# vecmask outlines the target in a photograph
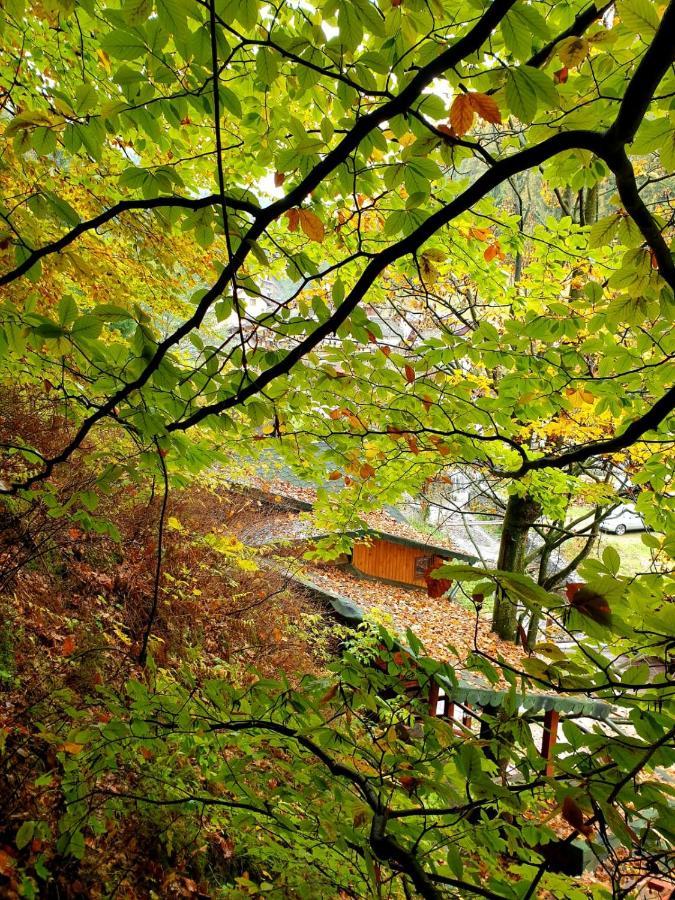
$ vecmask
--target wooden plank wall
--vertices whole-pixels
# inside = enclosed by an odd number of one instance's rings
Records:
[[[382,539],[373,540],[370,544],[362,543],[355,543],[353,547],[352,563],[355,568],[364,574],[407,584],[419,586],[426,586],[423,578],[415,579],[415,559],[428,555],[421,549],[407,546]]]

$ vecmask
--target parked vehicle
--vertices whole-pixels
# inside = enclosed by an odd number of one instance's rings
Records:
[[[608,517],[604,519],[600,526],[601,530],[619,535],[623,535],[628,531],[643,531],[647,529],[641,514],[637,512],[635,504],[630,503],[614,510]]]

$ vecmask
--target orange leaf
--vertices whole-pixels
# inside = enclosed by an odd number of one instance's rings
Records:
[[[457,136],[461,136],[468,132],[473,123],[474,117],[474,109],[471,102],[470,95],[462,93],[455,97],[451,106],[450,113],[450,122]]]
[[[428,412],[433,404],[433,402],[432,398],[427,395],[425,395],[422,400],[424,408]]]
[[[312,211],[308,209],[300,209],[299,214],[299,220],[301,228],[310,240],[321,243],[324,239],[325,235],[324,225],[321,219]]]
[[[319,705],[324,705],[330,702],[334,698],[337,693],[339,687],[339,683],[335,683],[326,691],[319,701]]]
[[[330,481],[338,480],[342,477],[342,473],[339,471],[333,471],[328,475]]]
[[[553,77],[554,83],[558,84],[562,84],[567,82],[568,78],[568,68],[564,66],[559,70],[554,73]]]
[[[485,228],[480,228],[472,227],[469,231],[469,236],[474,238],[482,242],[488,241],[492,237],[492,233],[489,229]]]
[[[371,478],[375,473],[375,469],[370,464],[366,463],[362,465],[359,471],[360,477],[365,480]]]
[[[382,346],[384,347],[380,347],[382,353],[387,357],[389,357],[391,353],[391,348],[387,346]]]
[[[608,626],[611,624],[612,616],[610,607],[606,598],[585,585],[576,590],[570,600],[571,605],[580,613],[590,618],[597,623],[601,625]]]
[[[563,802],[562,809],[562,816],[564,820],[576,830],[587,837],[591,835],[593,831],[592,827],[585,824],[583,811],[581,809],[571,796],[566,796]]]
[[[11,877],[17,861],[11,857],[6,851],[0,849],[0,874],[6,877]]]
[[[279,188],[284,182],[286,178],[286,174],[281,172],[275,172],[274,179],[274,185]]]
[[[286,215],[288,219],[288,223],[289,231],[294,232],[297,230],[300,219],[300,212],[297,208],[293,208],[286,211]]]
[[[438,131],[445,135],[449,138],[456,138],[457,135],[452,127],[443,123],[437,126],[437,131]]]
[[[415,380],[415,371],[413,367],[408,364],[406,364],[404,368],[406,380],[409,383],[413,383]]]
[[[63,642],[61,649],[62,656],[67,656],[71,655],[74,651],[76,646],[75,640],[72,636],[68,636]]]
[[[490,95],[479,92],[467,94],[472,108],[484,121],[494,124],[501,124],[501,113],[496,102]]]
[[[342,410],[339,408],[335,408],[329,412],[329,417],[334,420],[335,420],[339,419],[342,414]]]
[[[406,792],[411,793],[419,783],[419,780],[412,776],[404,775],[399,777],[399,782]]]
[[[497,244],[491,243],[485,250],[483,255],[485,260],[489,262],[497,256],[498,250]]]

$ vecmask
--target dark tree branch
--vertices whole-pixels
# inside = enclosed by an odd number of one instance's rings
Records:
[[[481,176],[463,193],[431,216],[410,235],[382,251],[371,259],[349,294],[335,312],[294,348],[277,364],[266,370],[239,392],[219,402],[202,407],[186,419],[168,425],[168,431],[184,431],[206,418],[239,405],[265,388],[271,381],[290,372],[294,365],[324,339],[335,332],[361,302],[379,274],[388,266],[405,256],[413,254],[437,231],[476,203],[501,183],[519,172],[534,167],[565,150],[581,148],[597,151],[601,136],[593,132],[580,130],[560,133],[534,147],[528,148],[502,160]]]
[[[168,431],[184,430],[212,415],[241,404],[276,378],[287,373],[304,356],[341,325],[361,301],[376,278],[390,263],[415,252],[429,237],[512,175],[540,164],[563,150],[578,148],[589,149],[605,161],[616,174],[621,196],[656,256],[662,276],[675,287],[675,269],[670,252],[656,224],[638,194],[625,146],[633,137],[652,96],[675,55],[670,36],[675,26],[675,4],[671,2],[627,89],[616,120],[605,135],[587,131],[564,132],[500,161],[460,196],[431,216],[412,234],[372,258],[348,296],[335,313],[284,358],[229,398],[203,407],[184,420],[168,425]],[[161,343],[139,377],[123,386],[82,423],[75,436],[58,455],[46,461],[44,468],[21,483],[4,488],[1,493],[10,494],[48,477],[56,466],[70,457],[95,424],[148,381],[170,349],[201,324],[209,308],[237,272],[250,251],[251,242],[257,240],[271,222],[287,210],[300,204],[360,143],[374,129],[387,119],[406,111],[433,79],[479,48],[513,5],[513,0],[497,0],[473,28],[437,58],[418,72],[397,96],[361,118],[339,144],[328,153],[302,181],[283,198],[258,212],[252,226],[217,280],[200,301],[193,315]],[[547,456],[524,463],[517,471],[498,473],[517,477],[532,469],[560,467],[603,453],[624,449],[663,421],[675,404],[675,387],[644,416],[632,423],[621,435],[607,441],[595,442],[557,456]]]
[[[81,222],[61,237],[31,252],[22,263],[0,277],[0,286],[7,285],[28,272],[39,260],[48,255],[60,252],[82,235],[90,231],[94,231],[103,225],[127,211],[143,211],[161,208],[181,208],[193,211],[216,205],[221,202],[220,194],[212,194],[204,197],[194,198],[170,196],[137,200],[122,200],[92,218]],[[258,205],[251,201],[227,197],[225,201],[230,208],[256,216],[260,211]]]
[[[537,67],[544,65],[554,50],[557,44],[569,37],[580,36],[615,3],[611,0],[599,6],[594,3],[576,17],[573,23],[564,31],[538,51],[528,60],[527,65]]]
[[[646,433],[657,428],[675,408],[675,385],[641,417],[635,420],[620,434],[610,439],[591,442],[559,455],[548,455],[530,460],[514,472],[499,472],[499,474],[517,478],[529,471],[547,468],[561,468],[574,463],[583,462],[592,457],[617,452],[633,445]]]
[[[286,211],[297,206],[343,162],[376,127],[397,115],[404,113],[434,79],[480,48],[514,4],[516,0],[495,0],[472,29],[416,74],[397,96],[357,121],[354,127],[314,168],[303,180],[284,197],[258,212],[253,223],[218,278],[198,303],[193,314],[167,338],[158,344],[154,354],[138,377],[127,383],[112,395],[87,419],[83,421],[71,441],[56,455],[46,462],[44,468],[21,483],[0,489],[0,494],[13,494],[49,477],[57,465],[66,461],[79,446],[97,422],[108,416],[118,405],[146,384],[159,367],[166,354],[194,329],[200,326],[211,306],[220,295],[246,260],[252,245],[265,231],[268,226]]]

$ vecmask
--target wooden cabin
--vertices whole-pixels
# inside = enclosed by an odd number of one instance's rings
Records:
[[[388,536],[382,536],[354,543],[351,561],[352,567],[362,574],[374,578],[407,585],[421,587],[425,586],[425,575],[431,570],[457,555],[449,551],[436,547],[432,547],[410,540]]]

